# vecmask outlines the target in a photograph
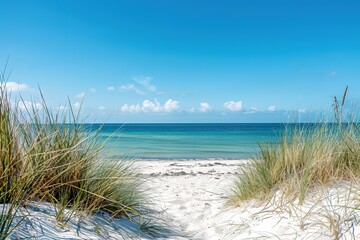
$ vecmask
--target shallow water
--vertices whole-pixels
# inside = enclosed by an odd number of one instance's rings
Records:
[[[213,158],[232,159],[247,158],[256,156],[259,150],[258,143],[275,142],[278,138],[280,132],[284,130],[284,124],[278,123],[251,123],[231,124],[218,123],[214,124],[103,124],[95,124],[86,126],[93,131],[101,127],[100,133],[97,137],[100,142],[105,142],[105,149],[110,158],[116,159],[124,157],[130,158],[151,159],[202,159]]]

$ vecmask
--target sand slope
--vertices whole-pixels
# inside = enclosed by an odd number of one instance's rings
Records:
[[[289,204],[277,195],[270,203],[259,203],[253,200],[238,207],[226,206],[226,197],[241,167],[248,167],[249,161],[245,160],[158,160],[146,161],[142,160],[135,163],[140,171],[140,176],[148,190],[149,209],[145,209],[145,215],[137,219],[139,225],[124,219],[115,219],[105,213],[99,213],[92,216],[77,214],[71,215],[71,220],[65,225],[59,224],[55,218],[55,210],[52,204],[31,202],[22,208],[18,215],[27,216],[11,236],[15,239],[32,237],[36,239],[202,239],[207,240],[226,239],[360,239],[360,211],[356,208],[350,208],[346,206],[355,206],[353,197],[360,197],[360,191],[355,191],[346,181],[332,186],[326,186],[322,189],[317,189],[311,192],[303,205]],[[349,193],[349,188],[355,192]]]
[[[241,167],[246,167],[249,161],[243,160],[204,160],[184,161],[150,161],[140,162],[144,176],[153,193],[159,206],[163,210],[161,214],[164,219],[171,219],[172,223],[179,226],[187,239],[329,239],[360,239],[360,211],[356,209],[350,209],[345,206],[354,206],[353,200],[353,194],[349,194],[349,184],[345,182],[334,186],[327,186],[323,189],[318,189],[311,193],[303,205],[288,203],[278,196],[269,203],[259,203],[253,200],[238,207],[226,207],[226,194],[230,191],[237,173]]]

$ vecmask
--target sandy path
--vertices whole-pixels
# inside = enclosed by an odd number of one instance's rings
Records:
[[[196,239],[223,239],[233,222],[233,217],[228,215],[238,216],[237,211],[224,213],[224,204],[226,200],[225,196],[235,178],[234,174],[238,172],[241,165],[246,164],[247,160],[195,160],[169,161],[162,160],[158,161],[145,161],[141,162],[142,171],[148,182],[159,204],[160,208],[164,210],[168,218],[172,219],[173,223],[180,227],[182,231],[188,234],[185,238]]]

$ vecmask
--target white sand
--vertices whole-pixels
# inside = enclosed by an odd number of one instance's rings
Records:
[[[136,163],[149,190],[149,199],[154,203],[148,207],[155,209],[141,220],[142,224],[150,220],[145,226],[156,231],[168,230],[161,236],[153,237],[147,232],[141,230],[141,226],[126,220],[116,220],[105,214],[97,214],[91,217],[75,215],[64,227],[56,223],[54,209],[51,204],[43,203],[39,205],[32,203],[26,208],[21,209],[29,215],[14,232],[13,238],[30,236],[40,239],[201,239],[207,240],[218,239],[336,239],[333,235],[338,234],[339,239],[360,239],[360,211],[343,207],[347,205],[352,205],[352,197],[348,193],[349,183],[339,184],[334,187],[326,187],[323,192],[317,191],[312,193],[303,205],[287,204],[276,198],[268,205],[250,202],[238,207],[226,207],[226,196],[229,192],[237,173],[241,167],[246,167],[248,160],[218,160],[178,160],[140,161]]]
[[[140,162],[144,176],[148,179],[148,183],[154,193],[160,207],[164,210],[163,217],[171,219],[174,224],[180,227],[188,239],[327,239],[335,239],[333,233],[339,232],[340,239],[360,239],[360,211],[347,209],[343,205],[350,205],[350,201],[347,184],[342,186],[338,184],[337,188],[325,189],[321,194],[318,190],[311,195],[303,205],[282,203],[276,198],[268,205],[253,201],[236,208],[232,207],[226,207],[226,196],[230,191],[235,179],[235,173],[239,172],[240,167],[245,167],[249,162],[245,160],[203,160],[163,161],[148,161]],[[331,227],[329,219],[334,218],[337,226]]]
[[[150,186],[159,207],[164,210],[164,217],[172,220],[175,224],[179,226],[189,239],[220,239],[232,226],[233,221],[231,215],[235,217],[238,213],[231,214],[227,213],[225,218],[219,215],[225,210],[224,207],[226,200],[226,194],[229,192],[231,184],[235,178],[234,174],[238,172],[241,165],[247,164],[247,160],[186,160],[176,161],[172,160],[168,161],[162,160],[157,161],[142,161],[138,163],[141,167],[144,175],[147,179],[148,186]]]

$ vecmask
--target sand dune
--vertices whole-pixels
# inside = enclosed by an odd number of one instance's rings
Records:
[[[226,195],[231,189],[236,174],[241,167],[245,167],[250,161],[242,160],[215,160],[187,161],[149,161],[141,162],[143,173],[148,178],[148,183],[157,198],[158,204],[164,211],[163,215],[181,228],[188,239],[328,239],[333,239],[337,230],[341,239],[360,239],[360,211],[346,208],[345,205],[351,205],[352,198],[348,194],[349,186],[346,182],[312,192],[303,205],[286,203],[276,196],[269,204],[252,201],[236,208],[234,207],[226,206]],[[332,228],[330,221],[333,217],[336,223]]]
[[[61,239],[205,239],[333,239],[335,233],[342,239],[358,239],[360,235],[360,211],[343,207],[352,204],[352,196],[348,194],[349,186],[346,182],[312,192],[303,205],[289,204],[276,197],[268,204],[260,204],[254,201],[235,208],[226,204],[226,197],[235,178],[241,167],[246,167],[249,162],[245,160],[215,160],[165,160],[137,161],[136,164],[141,172],[140,174],[149,190],[150,205],[148,215],[137,219],[139,224],[123,219],[114,219],[106,213],[99,213],[90,217],[79,214],[73,214],[69,211],[71,218],[67,224],[59,224],[55,219],[55,210],[52,204],[31,202],[22,208],[18,216],[27,216],[12,234],[12,238]],[[334,224],[329,223],[334,219]]]

